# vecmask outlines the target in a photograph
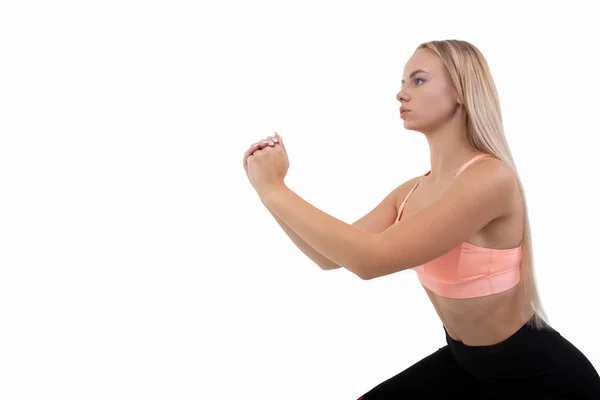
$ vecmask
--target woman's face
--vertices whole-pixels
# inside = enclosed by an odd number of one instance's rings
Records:
[[[458,106],[458,97],[445,66],[439,57],[430,50],[420,49],[415,52],[408,61],[404,69],[401,89],[396,98],[401,103],[401,107],[409,111],[401,114],[405,129],[425,132],[429,132],[444,124],[454,116]]]

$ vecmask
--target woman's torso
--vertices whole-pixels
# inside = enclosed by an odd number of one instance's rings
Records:
[[[468,345],[478,346],[495,344],[509,337],[526,322],[522,320],[519,310],[521,304],[522,286],[520,282],[516,287],[503,292],[482,297],[462,299],[449,298],[440,296],[428,289],[424,288],[443,324],[451,337]],[[477,246],[494,249],[510,249],[518,246],[522,242],[524,225],[524,209],[523,198],[519,193],[515,193],[511,206],[511,212],[506,216],[491,222],[466,241]],[[452,182],[452,176],[443,182],[432,183],[428,176],[422,176],[417,188],[406,203],[401,218],[404,219],[420,210],[441,194]],[[397,199],[397,210],[406,194]],[[532,309],[528,316],[534,315]]]

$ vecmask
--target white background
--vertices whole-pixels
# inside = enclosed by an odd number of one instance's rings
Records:
[[[538,285],[552,324],[600,369],[598,334],[598,177],[598,24],[589,2],[517,2],[513,3],[392,1],[386,2],[208,2],[154,1],[50,2],[4,1],[0,11],[0,399],[354,399],[444,345],[443,328],[412,270],[365,282],[345,269],[323,272],[293,245],[258,199],[242,168],[242,156],[250,144],[277,131],[283,136],[292,163],[285,183],[314,206],[350,224],[366,213],[397,185],[429,170],[429,149],[423,134],[402,129],[396,97],[405,63],[420,42],[458,38],[475,44],[487,58],[500,94],[506,134],[526,191],[530,211]]]

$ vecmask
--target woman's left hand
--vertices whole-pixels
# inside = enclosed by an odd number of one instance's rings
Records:
[[[271,190],[284,186],[284,179],[289,168],[289,159],[284,145],[280,137],[276,132],[275,136],[259,142],[251,147],[245,154],[244,164],[249,180],[261,199]],[[264,144],[273,141],[274,145]],[[257,148],[252,151],[253,147]]]

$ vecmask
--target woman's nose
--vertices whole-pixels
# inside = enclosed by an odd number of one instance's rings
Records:
[[[399,91],[396,96],[397,101],[407,101],[407,97],[405,91],[404,93],[404,89],[403,89]]]

